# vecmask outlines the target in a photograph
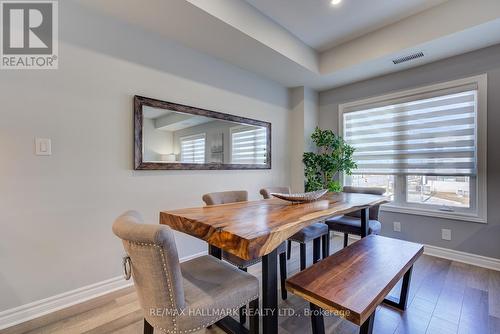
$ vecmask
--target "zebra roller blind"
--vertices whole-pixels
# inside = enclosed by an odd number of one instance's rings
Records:
[[[197,135],[189,136],[181,138],[181,162],[188,163],[205,163],[205,134],[199,134]]]
[[[477,104],[477,83],[463,86],[399,98],[376,103],[346,107],[343,111],[343,131],[344,139],[355,148],[354,158],[359,168],[353,172],[357,174],[400,174],[423,175],[476,175],[476,161],[477,135],[476,126]]]
[[[267,143],[266,128],[249,126],[244,126],[240,127],[231,128],[231,162],[237,164],[265,164],[267,159]]]

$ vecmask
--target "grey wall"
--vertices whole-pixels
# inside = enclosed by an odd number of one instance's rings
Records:
[[[2,155],[0,166],[0,311],[116,277],[121,276],[122,244],[111,232],[112,221],[125,210],[134,209],[141,211],[148,222],[157,224],[160,210],[203,205],[201,197],[205,192],[247,188],[251,199],[258,199],[260,187],[289,183],[288,124],[288,90],[280,85],[182,46],[93,13],[69,1],[59,1],[60,36],[59,69],[38,71],[1,71],[0,78],[0,151]],[[272,122],[273,170],[237,171],[133,171],[133,98],[135,94]],[[175,233],[180,258],[206,250],[206,244],[183,234]],[[39,157],[32,154],[35,136],[52,138],[52,156]]]
[[[498,148],[500,141],[500,77],[500,44],[491,47],[415,68],[345,86],[320,93],[320,112],[319,123],[321,127],[338,130],[338,105],[350,101],[366,98],[400,90],[413,88],[424,85],[446,81],[484,73],[488,73],[488,151],[487,155],[488,207],[488,224],[483,224],[421,216],[386,212],[382,213],[381,218],[383,225],[382,234],[389,236],[491,257],[500,258],[500,152]],[[447,228],[452,230],[452,241],[441,240],[441,228]],[[395,220],[401,222],[402,233],[393,232],[392,224]]]

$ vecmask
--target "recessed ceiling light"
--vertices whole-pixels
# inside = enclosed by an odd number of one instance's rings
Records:
[[[333,5],[337,5],[341,3],[343,1],[341,0],[331,0],[331,4]]]

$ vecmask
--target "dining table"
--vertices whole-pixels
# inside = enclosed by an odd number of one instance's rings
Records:
[[[301,229],[316,222],[320,222],[332,217],[360,211],[361,229],[361,237],[365,237],[368,233],[369,208],[389,202],[388,197],[383,196],[357,193],[329,192],[316,201],[304,203],[295,203],[276,198],[261,200],[239,202],[227,204],[161,211],[160,216],[160,224],[168,225],[173,229],[208,242],[208,253],[220,259],[223,250],[246,260],[262,258],[262,307],[261,311],[264,334],[278,334],[278,292],[277,269],[277,247]],[[230,333],[244,331],[244,327],[231,317],[227,317],[217,324],[225,331]]]

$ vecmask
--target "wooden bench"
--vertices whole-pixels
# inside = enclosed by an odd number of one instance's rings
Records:
[[[323,313],[322,309],[342,317],[360,326],[360,333],[365,334],[372,332],[376,307],[383,302],[402,310],[406,309],[407,298],[413,264],[423,252],[423,246],[415,243],[373,235],[370,235],[360,240],[289,278],[286,283],[286,287],[290,292],[299,296],[310,302],[312,327],[314,334],[324,333]],[[385,299],[388,294],[401,278],[403,278],[401,293],[399,300]]]

